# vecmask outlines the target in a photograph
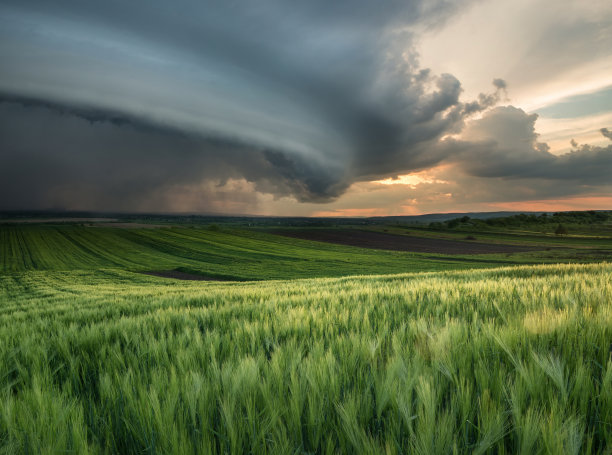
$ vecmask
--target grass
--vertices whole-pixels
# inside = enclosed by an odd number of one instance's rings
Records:
[[[75,226],[0,227],[0,453],[182,454],[203,453],[405,453],[428,454],[540,453],[544,454],[607,453],[612,444],[612,265],[604,263],[514,266],[482,269],[300,279],[315,270],[318,274],[343,275],[445,267],[442,261],[427,263],[418,255],[319,244],[241,230],[83,228]],[[182,282],[143,275],[138,270],[189,267],[260,279],[278,277],[290,279],[243,282]]]
[[[475,227],[466,227],[454,230],[450,229],[444,230],[431,229],[423,226],[398,225],[389,225],[387,226],[370,226],[366,228],[378,232],[385,232],[400,235],[405,235],[421,237],[463,240],[468,236],[473,236],[479,241],[487,243],[495,243],[549,247],[559,247],[571,249],[600,248],[612,250],[612,229],[606,225],[602,225],[593,227],[580,225],[573,227],[568,235],[556,235],[552,232],[540,231],[537,226],[510,229],[498,227],[490,227],[486,230],[480,230]]]
[[[467,256],[453,256],[374,250],[289,238],[253,230],[224,228],[218,231],[201,228],[180,227],[157,229],[130,229],[65,225],[0,225],[0,274],[33,270],[93,270],[103,268],[118,268],[135,271],[180,269],[184,271],[245,280],[252,279],[284,279],[356,275],[367,273],[387,274],[406,272],[448,270],[544,262],[525,254]]]

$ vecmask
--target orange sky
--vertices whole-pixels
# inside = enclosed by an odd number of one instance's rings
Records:
[[[549,212],[560,211],[602,210],[608,210],[612,209],[612,196],[597,196],[593,197],[574,197],[565,199],[524,201],[516,202],[510,202],[491,204],[492,208],[506,211],[545,211]]]

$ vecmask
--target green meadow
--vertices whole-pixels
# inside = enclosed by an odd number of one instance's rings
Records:
[[[233,227],[181,226],[154,229],[82,226],[67,223],[34,225],[8,224],[0,225],[0,454],[328,454],[345,453],[386,454],[603,454],[612,451],[612,264],[597,259],[610,253],[610,238],[560,238],[531,233],[543,249],[523,253],[456,256],[363,249],[278,236],[266,231]],[[140,272],[177,270],[231,281],[185,281],[146,275]],[[497,240],[510,243],[509,235],[499,233]]]
[[[424,254],[366,249],[283,237],[262,231],[214,226],[151,228],[86,227],[69,224],[53,225],[0,225],[0,271],[5,274],[33,270],[49,271],[92,270],[111,268],[134,271],[169,270],[179,269],[221,278],[240,280],[286,279],[394,273],[508,265],[534,261],[524,255],[451,256],[438,254]]]

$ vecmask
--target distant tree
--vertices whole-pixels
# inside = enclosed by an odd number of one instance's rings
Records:
[[[563,235],[567,235],[568,233],[566,227],[559,223],[555,231],[555,235],[559,235],[557,236]]]
[[[459,218],[455,218],[447,221],[446,222],[447,227],[453,229],[459,225],[461,221]]]

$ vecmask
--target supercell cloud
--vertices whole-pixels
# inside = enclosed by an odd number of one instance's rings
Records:
[[[1,0],[0,11],[0,209],[83,208],[106,210],[176,209],[169,195],[180,195],[180,188],[201,188],[199,210],[210,208],[205,201],[229,181],[243,179],[257,192],[304,202],[328,203],[339,197],[353,184],[450,164],[466,175],[480,178],[564,180],[577,187],[605,185],[612,170],[612,148],[576,145],[570,154],[558,156],[537,140],[534,124],[537,117],[510,106],[497,106],[507,100],[507,82],[497,77],[477,98],[463,101],[461,82],[451,74],[438,74],[420,66],[416,46],[419,30],[439,27],[468,3],[417,1],[352,2],[210,1],[145,2],[21,1]]]

